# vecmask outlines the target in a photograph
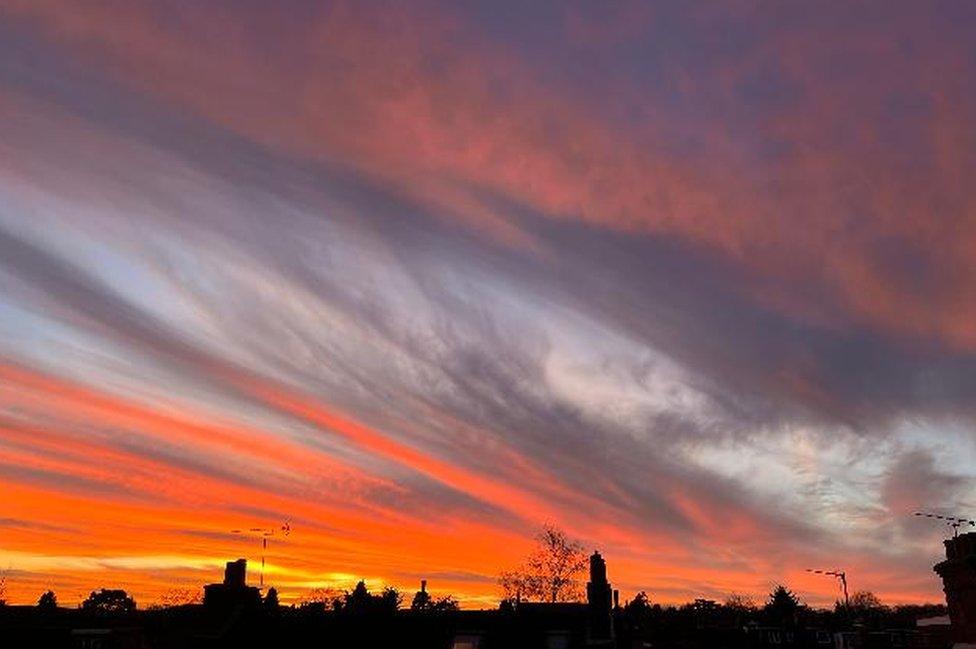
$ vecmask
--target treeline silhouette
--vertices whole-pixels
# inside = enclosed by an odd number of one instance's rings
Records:
[[[831,607],[813,607],[803,604],[797,595],[784,586],[778,584],[761,605],[748,596],[733,593],[723,602],[700,598],[681,604],[654,604],[646,591],[641,591],[619,608],[634,627],[653,629],[668,627],[709,626],[741,626],[756,624],[785,627],[817,626],[835,628],[854,625],[880,629],[910,627],[920,618],[946,615],[945,604],[914,604],[886,605],[871,591],[858,591],[851,596],[849,607],[839,600]],[[457,599],[450,594],[434,599],[426,589],[417,591],[409,606],[404,607],[404,597],[398,589],[388,586],[378,593],[371,593],[362,579],[353,589],[344,592],[331,590],[314,591],[303,599],[287,607],[281,606],[276,588],[270,588],[262,601],[264,610],[275,611],[286,608],[305,614],[328,612],[367,616],[383,616],[406,610],[421,612],[446,612],[460,610]],[[122,589],[100,589],[91,593],[79,606],[79,610],[108,617],[123,616],[137,611],[136,601]],[[39,612],[55,612],[68,609],[59,607],[56,593],[49,589],[39,597],[36,607]],[[194,604],[179,603],[170,605],[152,605],[147,610],[156,611],[185,607]],[[508,600],[502,600],[499,608],[507,608]]]
[[[433,599],[425,589],[418,590],[408,606],[399,590],[389,587],[372,593],[362,580],[353,589],[281,606],[274,588],[268,590],[259,608],[237,610],[226,616],[211,616],[200,603],[138,609],[132,597],[118,589],[102,589],[93,592],[78,608],[59,607],[53,590],[42,594],[34,607],[0,607],[0,644],[7,646],[56,647],[150,647],[162,649],[217,647],[300,646],[317,639],[315,646],[330,647],[414,646],[451,649],[463,626],[455,598],[449,596]],[[777,586],[761,604],[735,594],[720,602],[701,598],[682,604],[659,604],[643,591],[614,609],[617,647],[649,646],[664,648],[767,646],[749,641],[748,630],[769,628],[798,633],[805,629],[865,633],[914,628],[917,619],[946,614],[945,605],[933,604],[886,606],[870,593],[855,593],[848,608],[841,602],[826,608],[807,607],[787,587]],[[77,631],[113,628],[120,635],[108,643],[80,645]],[[504,600],[497,611],[468,611],[469,614],[515,615],[510,602]],[[478,645],[486,649],[493,646],[528,647],[519,637],[509,638],[510,644]],[[127,643],[125,633],[132,633],[139,629],[138,645]],[[60,623],[77,635],[56,632]],[[782,646],[809,646],[784,642]],[[4,643],[3,637],[17,642]]]
[[[849,607],[839,600],[831,607],[813,607],[803,604],[798,597],[785,586],[779,585],[774,588],[763,603],[759,604],[747,596],[732,594],[723,602],[699,598],[683,604],[660,605],[652,602],[650,597],[643,591],[622,606],[622,614],[627,626],[645,636],[652,636],[660,640],[667,638],[674,632],[695,628],[740,628],[765,626],[786,629],[814,628],[840,630],[856,628],[874,630],[914,628],[918,619],[945,615],[947,611],[945,604],[915,604],[887,606],[870,592],[855,593]]]
[[[287,606],[279,604],[276,589],[270,588],[258,608],[237,610],[217,620],[200,604],[184,604],[140,610],[131,596],[118,589],[95,590],[78,608],[59,607],[53,590],[42,594],[34,607],[0,607],[0,644],[7,646],[58,647],[152,647],[161,649],[217,647],[302,646],[316,638],[318,647],[416,646],[451,649],[462,627],[456,600],[450,596],[434,598],[424,589],[418,590],[408,606],[399,590],[389,587],[372,593],[362,580],[350,591],[322,593]],[[745,596],[733,595],[721,602],[701,598],[682,604],[659,604],[643,591],[615,609],[616,647],[649,646],[662,648],[766,646],[748,643],[747,629],[772,628],[798,632],[804,629],[865,632],[915,628],[916,619],[946,614],[945,606],[934,604],[886,606],[870,593],[855,593],[848,608],[841,602],[830,608],[807,607],[787,587],[779,586],[760,604]],[[115,629],[118,635],[110,644],[78,644],[77,632],[87,629]],[[511,602],[504,600],[494,615],[515,615]],[[510,644],[478,645],[486,649],[492,646],[522,647],[522,637],[509,638]],[[128,644],[125,635],[139,628],[139,645]],[[77,635],[56,632],[60,623]],[[468,611],[474,615],[493,613],[489,611]],[[17,640],[8,645],[1,639]]]
[[[643,591],[621,602],[615,590],[611,601],[606,565],[598,552],[588,558],[581,545],[553,526],[544,527],[525,561],[498,576],[503,595],[497,610],[461,611],[455,596],[430,594],[425,579],[409,601],[400,590],[389,585],[373,592],[362,579],[350,590],[316,589],[292,604],[282,605],[276,587],[263,592],[246,584],[246,561],[228,561],[223,583],[207,584],[203,600],[197,590],[175,589],[143,611],[125,590],[105,588],[93,591],[77,608],[61,607],[53,589],[42,593],[34,606],[7,606],[0,597],[0,646],[67,647],[74,649],[198,649],[214,647],[428,647],[432,649],[563,649],[653,647],[657,649],[792,647],[847,647],[883,648],[899,646],[948,647],[948,640],[936,632],[916,630],[917,619],[946,615],[944,604],[886,606],[872,592],[860,591],[831,607],[810,607],[785,585],[776,585],[762,601],[734,593],[721,602],[701,598],[682,604],[659,604]],[[584,573],[589,565],[589,580],[584,586]]]
[[[311,593],[295,605],[298,610],[304,612],[328,611],[353,615],[386,615],[394,613],[403,608],[404,597],[398,589],[389,585],[378,593],[370,593],[364,580],[360,580],[352,590],[344,592],[327,589]],[[420,589],[416,592],[408,609],[414,611],[454,611],[459,609],[458,601],[451,594],[435,599],[426,589],[426,580]]]
[[[668,626],[740,626],[755,624],[788,627],[814,626],[839,627],[855,625],[873,628],[896,628],[913,626],[918,618],[946,615],[946,605],[934,603],[886,605],[871,591],[860,591],[852,594],[849,606],[838,600],[832,607],[813,607],[803,604],[798,596],[783,585],[777,585],[761,605],[748,596],[733,593],[722,602],[701,598],[682,604],[655,604],[645,591],[641,591],[618,608],[635,627],[657,628]],[[447,612],[460,610],[458,600],[450,594],[435,599],[425,588],[416,592],[409,606],[404,606],[404,596],[396,587],[387,586],[377,593],[371,593],[363,579],[349,591],[326,589],[314,591],[294,604],[284,606],[280,604],[277,590],[272,586],[262,600],[262,608],[267,611],[292,610],[303,614],[332,613],[367,616],[384,616],[407,610],[418,612]],[[77,608],[81,611],[106,617],[119,617],[138,612],[136,601],[123,589],[102,589],[92,592]],[[59,612],[73,609],[59,606],[56,592],[49,590],[41,594],[35,606],[38,612]],[[148,607],[148,611],[162,611],[200,605],[198,601],[165,605],[155,604]],[[498,606],[503,609],[509,606],[509,600],[502,600]],[[7,607],[5,600],[0,602],[0,607],[23,609],[27,607]]]

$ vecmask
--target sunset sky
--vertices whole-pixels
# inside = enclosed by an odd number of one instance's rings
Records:
[[[838,585],[804,568],[846,568],[853,590],[872,590],[887,602],[943,601],[935,564],[946,529],[911,512],[976,513],[976,2],[332,2],[0,0],[0,564],[10,602],[32,602],[49,587],[71,606],[96,587],[124,587],[143,606],[220,578],[224,560],[247,556],[255,584],[261,543],[231,530],[292,525],[270,541],[266,580],[293,602],[315,588],[394,585],[411,594],[426,577],[434,594],[454,593],[468,608],[497,604],[496,575],[521,560],[540,526],[551,522],[607,557],[610,579],[625,600],[641,589],[659,603],[746,593],[761,601],[775,583],[786,583],[811,605],[832,604]]]

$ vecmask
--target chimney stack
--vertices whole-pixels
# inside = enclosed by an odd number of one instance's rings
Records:
[[[243,588],[246,584],[246,559],[241,558],[234,561],[228,561],[225,568],[224,583],[225,586],[235,588]]]
[[[587,592],[588,616],[588,636],[590,644],[600,646],[613,641],[614,635],[612,612],[611,606],[613,594],[610,584],[607,580],[606,564],[599,552],[595,551],[590,558],[590,578],[586,588]]]

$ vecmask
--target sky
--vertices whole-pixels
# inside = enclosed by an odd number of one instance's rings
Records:
[[[0,0],[0,563],[9,602],[32,602],[49,587],[68,605],[98,587],[125,587],[143,606],[220,579],[224,560],[247,557],[254,583],[262,550],[250,528],[273,528],[264,578],[293,603],[318,588],[395,585],[410,595],[425,577],[435,595],[453,593],[467,607],[493,606],[501,595],[495,577],[524,558],[540,526],[551,522],[607,558],[610,579],[625,600],[641,589],[660,603],[748,594],[760,601],[779,582],[813,605],[833,604],[838,584],[804,569],[846,569],[852,590],[872,590],[888,603],[943,600],[934,572],[947,530],[913,511],[972,515],[976,507],[976,58],[973,2],[334,2]]]

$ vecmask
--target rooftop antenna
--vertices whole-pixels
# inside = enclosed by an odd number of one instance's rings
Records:
[[[287,536],[291,533],[290,523],[284,522],[279,529],[255,527],[244,530],[239,529],[231,530],[231,533],[245,535],[243,534],[252,533],[258,535],[262,542],[262,549],[260,579],[260,586],[263,590],[266,553],[268,545],[268,539],[276,534],[277,530],[281,532],[283,536]]]
[[[947,525],[953,529],[953,538],[958,537],[958,533],[959,527],[967,524],[972,527],[976,527],[976,521],[971,519],[956,517],[924,512],[915,512],[913,516],[936,519],[944,521]]]
[[[846,572],[842,570],[830,570],[810,569],[806,569],[806,572],[817,574],[821,574],[827,576],[831,576],[837,578],[841,585],[844,597],[845,607],[848,611],[850,607],[849,600],[848,589],[846,577]]]

